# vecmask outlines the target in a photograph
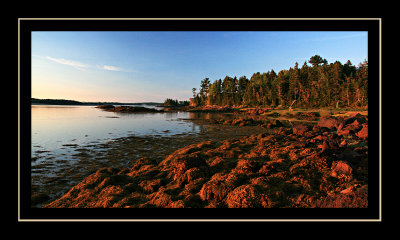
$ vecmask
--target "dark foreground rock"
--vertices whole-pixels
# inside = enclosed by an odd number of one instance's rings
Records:
[[[313,127],[307,126],[281,127],[274,129],[274,133],[253,135],[219,142],[209,141],[189,145],[176,151],[159,162],[148,158],[141,158],[135,161],[130,168],[104,168],[89,176],[70,190],[62,197],[46,205],[45,208],[145,208],[149,207],[168,208],[291,208],[301,207],[312,208],[364,208],[368,207],[368,138],[365,133],[366,118],[364,120],[350,121],[331,119]],[[339,135],[336,129],[341,124],[343,130],[352,125],[361,125],[348,135]]]

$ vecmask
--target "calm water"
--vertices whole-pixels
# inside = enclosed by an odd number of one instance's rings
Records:
[[[111,162],[117,166],[127,167],[138,152],[150,150],[157,152],[164,152],[167,145],[165,141],[159,146],[153,147],[154,139],[165,139],[164,136],[172,136],[193,137],[202,136],[210,130],[202,124],[202,119],[229,118],[234,116],[225,116],[218,114],[179,112],[151,113],[118,113],[103,111],[93,106],[31,105],[32,118],[31,127],[32,144],[31,153],[31,194],[43,193],[50,197],[51,201],[62,196],[73,186],[90,174],[100,166],[108,166]],[[112,142],[117,139],[131,136],[138,136],[141,140],[137,150],[122,152],[110,152],[108,147],[112,147]],[[37,203],[32,207],[42,207],[44,203]],[[180,142],[176,144],[184,144],[184,140]],[[185,121],[190,119],[199,121]]]
[[[195,125],[192,122],[180,120],[189,118],[190,114],[186,112],[154,113],[134,114],[107,112],[91,106],[71,106],[49,105],[32,105],[32,159],[33,157],[32,166],[41,162],[45,158],[61,158],[66,159],[77,147],[103,143],[113,139],[134,135],[138,136],[149,135],[171,135],[185,133],[195,133],[200,131],[199,126]]]

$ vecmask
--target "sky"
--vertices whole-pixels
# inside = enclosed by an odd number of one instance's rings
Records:
[[[303,32],[235,31],[155,31],[122,32],[110,31],[106,32],[78,31],[59,32],[55,31],[33,31],[32,36],[32,97],[43,99],[66,99],[86,102],[90,101],[119,102],[131,103],[136,102],[163,102],[167,98],[187,100],[192,96],[192,88],[199,89],[201,80],[208,77],[211,83],[226,76],[235,77],[245,76],[249,79],[256,72],[280,71],[294,66],[297,61],[300,67],[314,55],[319,55],[330,63],[339,61],[343,64],[349,60],[356,66],[368,58],[368,32],[343,32],[325,31],[315,32],[307,31]]]

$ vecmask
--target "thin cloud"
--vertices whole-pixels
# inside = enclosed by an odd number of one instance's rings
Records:
[[[102,65],[102,69],[108,70],[111,71],[124,71],[124,69],[119,67],[113,66],[104,65],[103,67]]]
[[[134,72],[131,70],[115,66],[107,65],[97,65],[97,68],[103,70],[111,71],[126,72]]]
[[[52,61],[56,62],[60,64],[71,66],[80,70],[84,70],[88,68],[89,68],[89,66],[85,64],[75,61],[65,59],[61,58],[55,58],[48,56],[45,57],[45,58]]]
[[[134,72],[120,67],[108,65],[99,65],[93,66],[95,65],[90,65],[75,61],[61,58],[55,58],[48,56],[45,57],[45,58],[52,61],[56,62],[60,64],[71,66],[80,70],[86,70],[91,68],[95,68],[103,70],[111,71],[128,72]]]

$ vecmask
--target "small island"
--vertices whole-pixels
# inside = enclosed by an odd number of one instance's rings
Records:
[[[153,108],[149,108],[136,106],[123,106],[105,105],[95,107],[106,111],[125,113],[152,113],[165,112],[162,110],[158,110]]]

